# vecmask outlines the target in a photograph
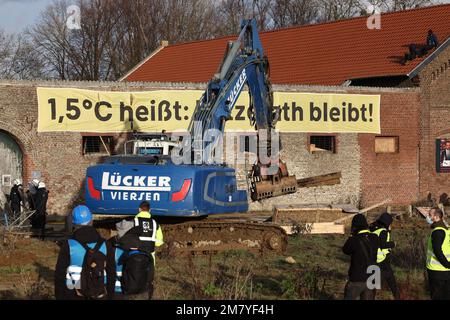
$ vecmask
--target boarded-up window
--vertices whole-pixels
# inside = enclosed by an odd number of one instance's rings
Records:
[[[108,136],[83,136],[83,155],[92,154],[106,154],[110,155],[111,154],[112,146],[112,137]]]
[[[399,138],[395,136],[392,136],[388,137],[375,137],[375,153],[397,153],[398,151],[398,142]]]

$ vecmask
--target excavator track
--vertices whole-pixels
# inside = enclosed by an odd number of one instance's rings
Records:
[[[164,234],[165,248],[170,253],[179,253],[181,252],[195,254],[210,254],[222,251],[243,249],[244,250],[260,252],[275,252],[280,253],[284,252],[287,246],[288,237],[285,231],[280,227],[274,224],[267,222],[245,222],[235,221],[207,220],[206,221],[188,222],[170,225],[162,225]]]

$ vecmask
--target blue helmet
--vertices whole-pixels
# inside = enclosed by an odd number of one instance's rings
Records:
[[[88,225],[92,220],[92,214],[90,210],[87,206],[83,205],[78,205],[80,206],[75,207],[72,212],[72,220],[73,224],[78,225]]]

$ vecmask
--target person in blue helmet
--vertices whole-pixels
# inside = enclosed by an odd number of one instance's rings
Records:
[[[115,264],[114,257],[110,255],[113,251],[111,245],[103,239],[93,226],[93,217],[88,207],[80,205],[73,209],[72,214],[72,222],[74,227],[74,231],[71,237],[61,243],[60,250],[56,264],[54,281],[55,287],[55,298],[58,300],[86,300],[87,298],[80,293],[80,277],[87,246],[95,248],[98,244],[98,251],[102,253],[106,256],[106,269],[105,281],[106,293],[103,299],[109,299],[113,298],[114,292],[115,273],[114,264]]]

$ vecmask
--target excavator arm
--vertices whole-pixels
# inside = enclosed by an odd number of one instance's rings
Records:
[[[222,134],[227,120],[231,119],[231,113],[245,85],[247,84],[250,98],[250,121],[257,131],[258,160],[253,166],[249,176],[251,184],[251,199],[258,200],[296,192],[297,183],[295,176],[290,176],[285,163],[279,159],[279,148],[272,149],[272,134],[279,114],[273,109],[273,99],[270,81],[268,76],[269,66],[268,60],[264,53],[262,45],[259,37],[255,19],[241,21],[241,31],[236,41],[229,43],[223,60],[218,72],[209,83],[197,106],[190,123],[189,128],[193,152],[192,157],[196,164],[206,163],[210,164],[215,161],[209,155],[213,154],[204,150],[214,150],[218,143],[217,135],[210,133],[214,132]]]

